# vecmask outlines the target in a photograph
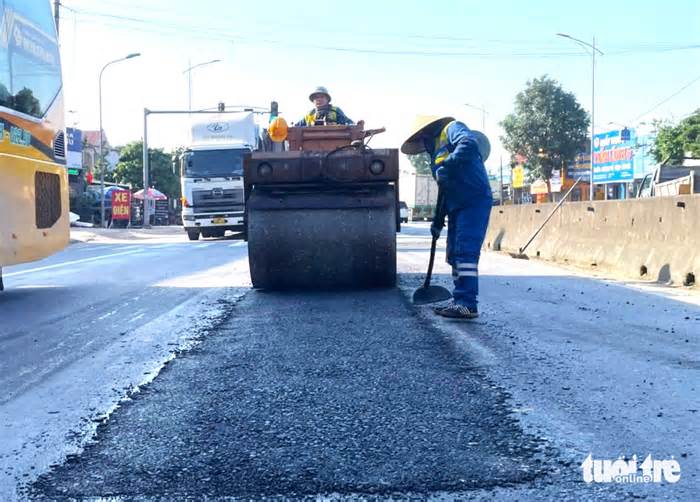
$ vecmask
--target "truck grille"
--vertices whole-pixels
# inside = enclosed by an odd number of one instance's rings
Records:
[[[60,177],[56,174],[37,171],[35,174],[35,211],[36,225],[38,229],[45,229],[50,228],[59,220],[62,211],[61,188]]]
[[[194,190],[192,196],[193,199],[192,204],[194,213],[228,212],[231,211],[242,210],[244,205],[244,192],[242,188],[236,189],[225,189],[216,188],[209,190]]]

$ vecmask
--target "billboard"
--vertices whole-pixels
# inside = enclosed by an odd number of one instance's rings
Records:
[[[610,183],[629,182],[634,180],[634,158],[636,139],[634,132],[629,130],[629,136],[623,138],[621,130],[614,130],[595,135],[593,145],[593,183]]]
[[[516,165],[512,170],[512,188],[521,188],[524,186],[525,170],[523,165]]]
[[[641,179],[654,170],[657,164],[657,163],[652,152],[655,145],[656,134],[638,134],[636,137],[634,160],[634,175],[636,179]]]
[[[575,160],[567,165],[565,174],[566,178],[575,180],[579,179],[583,182],[588,183],[590,180],[590,157],[588,153],[581,153],[576,156]]]
[[[82,169],[82,152],[83,148],[82,133],[81,129],[70,128],[66,128],[67,138],[67,150],[66,154],[67,164],[67,168],[72,169]]]
[[[130,192],[127,190],[113,190],[111,194],[112,202],[112,220],[130,220]]]

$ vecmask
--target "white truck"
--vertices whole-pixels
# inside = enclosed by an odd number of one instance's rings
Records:
[[[414,204],[412,214],[413,221],[423,219],[428,220],[432,220],[437,202],[437,194],[438,190],[437,185],[431,175],[415,175],[415,193]]]
[[[687,195],[700,193],[700,167],[695,168],[680,166],[674,166],[660,165],[653,172],[646,175],[639,187],[636,196],[638,198],[665,196]]]
[[[179,157],[182,198],[182,219],[184,228],[190,240],[197,240],[201,237],[223,237],[227,230],[238,232],[244,229],[244,205],[243,160],[246,155],[260,147],[260,130],[251,111],[232,114],[222,115],[202,121],[194,122],[192,126],[191,143]]]

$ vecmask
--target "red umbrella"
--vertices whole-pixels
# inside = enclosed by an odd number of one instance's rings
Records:
[[[168,198],[167,196],[158,190],[150,186],[147,193],[147,198],[150,200],[167,200]],[[135,198],[141,200],[144,198],[144,191],[143,189],[134,193],[133,196]]]

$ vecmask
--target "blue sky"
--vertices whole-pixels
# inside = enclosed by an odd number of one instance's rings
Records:
[[[547,74],[556,79],[590,111],[591,91],[591,58],[577,44],[554,35],[560,31],[590,42],[593,36],[605,55],[597,59],[596,124],[599,131],[612,121],[631,125],[654,118],[678,119],[700,106],[700,81],[646,115],[641,115],[700,75],[700,2],[678,0],[664,3],[648,1],[537,2],[411,1],[279,1],[251,2],[224,0],[63,0],[61,38],[65,80],[68,121],[84,128],[97,128],[97,76],[103,63],[137,50],[143,56],[108,68],[104,82],[104,126],[114,145],[142,137],[142,109],[187,108],[187,78],[182,72],[192,60],[193,64],[217,58],[223,61],[193,71],[193,107],[211,107],[217,103],[266,105],[274,98],[287,118],[295,121],[311,107],[307,99],[310,88],[323,84],[331,90],[336,104],[355,120],[365,119],[368,127],[386,126],[389,132],[373,141],[382,146],[397,146],[417,113],[451,114],[465,121],[470,127],[481,128],[482,113],[463,104],[468,103],[487,109],[485,130],[494,144],[494,154],[488,163],[493,170],[501,155],[498,123],[512,108],[514,97],[531,78]],[[148,135],[153,144],[170,148],[186,141],[188,130],[185,119],[154,118]]]

